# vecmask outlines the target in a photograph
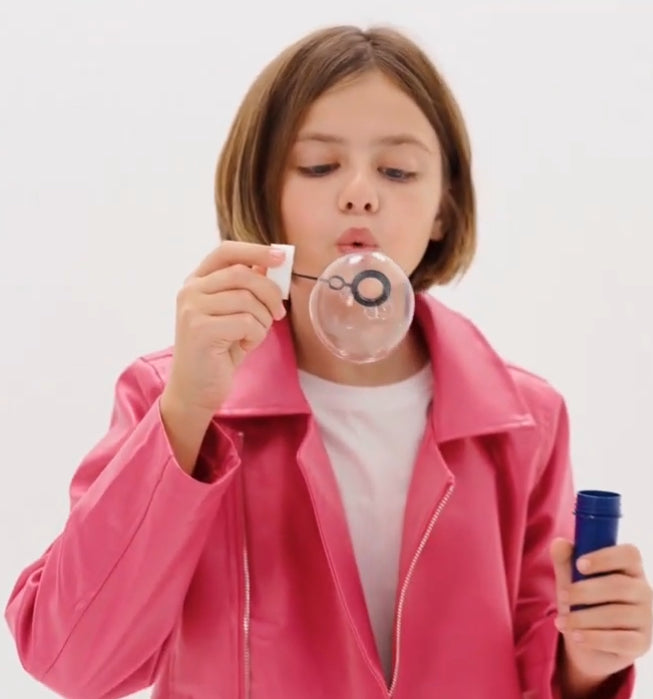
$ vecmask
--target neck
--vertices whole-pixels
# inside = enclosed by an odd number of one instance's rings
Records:
[[[292,329],[298,368],[326,380],[348,385],[375,386],[393,383],[409,378],[425,366],[429,359],[428,348],[419,327],[414,323],[405,337],[390,355],[379,361],[367,364],[355,364],[339,358],[332,354],[322,343],[315,333],[308,312],[308,295],[296,289],[293,294],[293,301],[289,309],[289,317]]]

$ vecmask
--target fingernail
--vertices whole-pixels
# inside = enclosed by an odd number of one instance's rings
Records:
[[[282,250],[277,248],[272,248],[270,251],[270,258],[275,261],[283,261],[285,258],[285,251]]]
[[[585,558],[580,558],[577,562],[577,567],[580,572],[584,573],[588,572],[591,566],[589,559]]]

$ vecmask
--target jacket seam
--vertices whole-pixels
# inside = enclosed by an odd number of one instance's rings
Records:
[[[101,592],[114,571],[124,557],[126,553],[140,529],[146,517],[158,488],[162,480],[165,469],[171,461],[169,457],[165,462],[144,512],[138,524],[128,542],[96,591],[89,600],[71,628],[58,653],[42,675],[42,679],[45,679],[61,656],[80,622],[94,601]]]
[[[172,459],[169,456],[164,463],[142,516],[129,540],[113,565],[96,591],[91,597],[72,626],[55,657],[42,674],[40,680],[44,681],[52,670],[63,653],[69,643],[71,638],[82,619],[97,597],[101,592],[109,579],[125,555],[139,531],[150,509],[157,491],[163,479],[165,470]],[[162,384],[160,374],[147,362],[141,357],[141,361],[152,368]],[[135,377],[142,389],[142,383]]]

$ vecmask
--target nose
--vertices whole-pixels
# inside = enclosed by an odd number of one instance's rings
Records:
[[[376,189],[370,179],[364,173],[358,172],[345,182],[339,194],[339,207],[343,212],[356,214],[375,213],[379,207],[379,197]]]

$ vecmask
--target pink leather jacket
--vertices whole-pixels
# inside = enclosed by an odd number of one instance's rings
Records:
[[[119,378],[110,430],[80,464],[71,484],[71,511],[64,530],[46,552],[20,575],[5,612],[23,665],[35,678],[63,696],[81,699],[121,697],[154,684],[154,698],[169,699],[547,699],[560,696],[555,679],[556,647],[554,579],[547,549],[553,535],[572,536],[574,494],[569,465],[567,416],[562,398],[545,381],[503,362],[471,323],[427,295],[418,295],[417,316],[431,349],[436,396],[408,495],[396,606],[394,671],[390,683],[383,678],[337,486],[309,408],[298,385],[292,342],[287,320],[276,324],[264,343],[242,363],[231,397],[216,415],[204,443],[196,479],[185,474],[176,463],[160,419],[158,400],[171,364],[170,349],[138,359]],[[612,699],[631,697],[634,673],[630,668]]]

